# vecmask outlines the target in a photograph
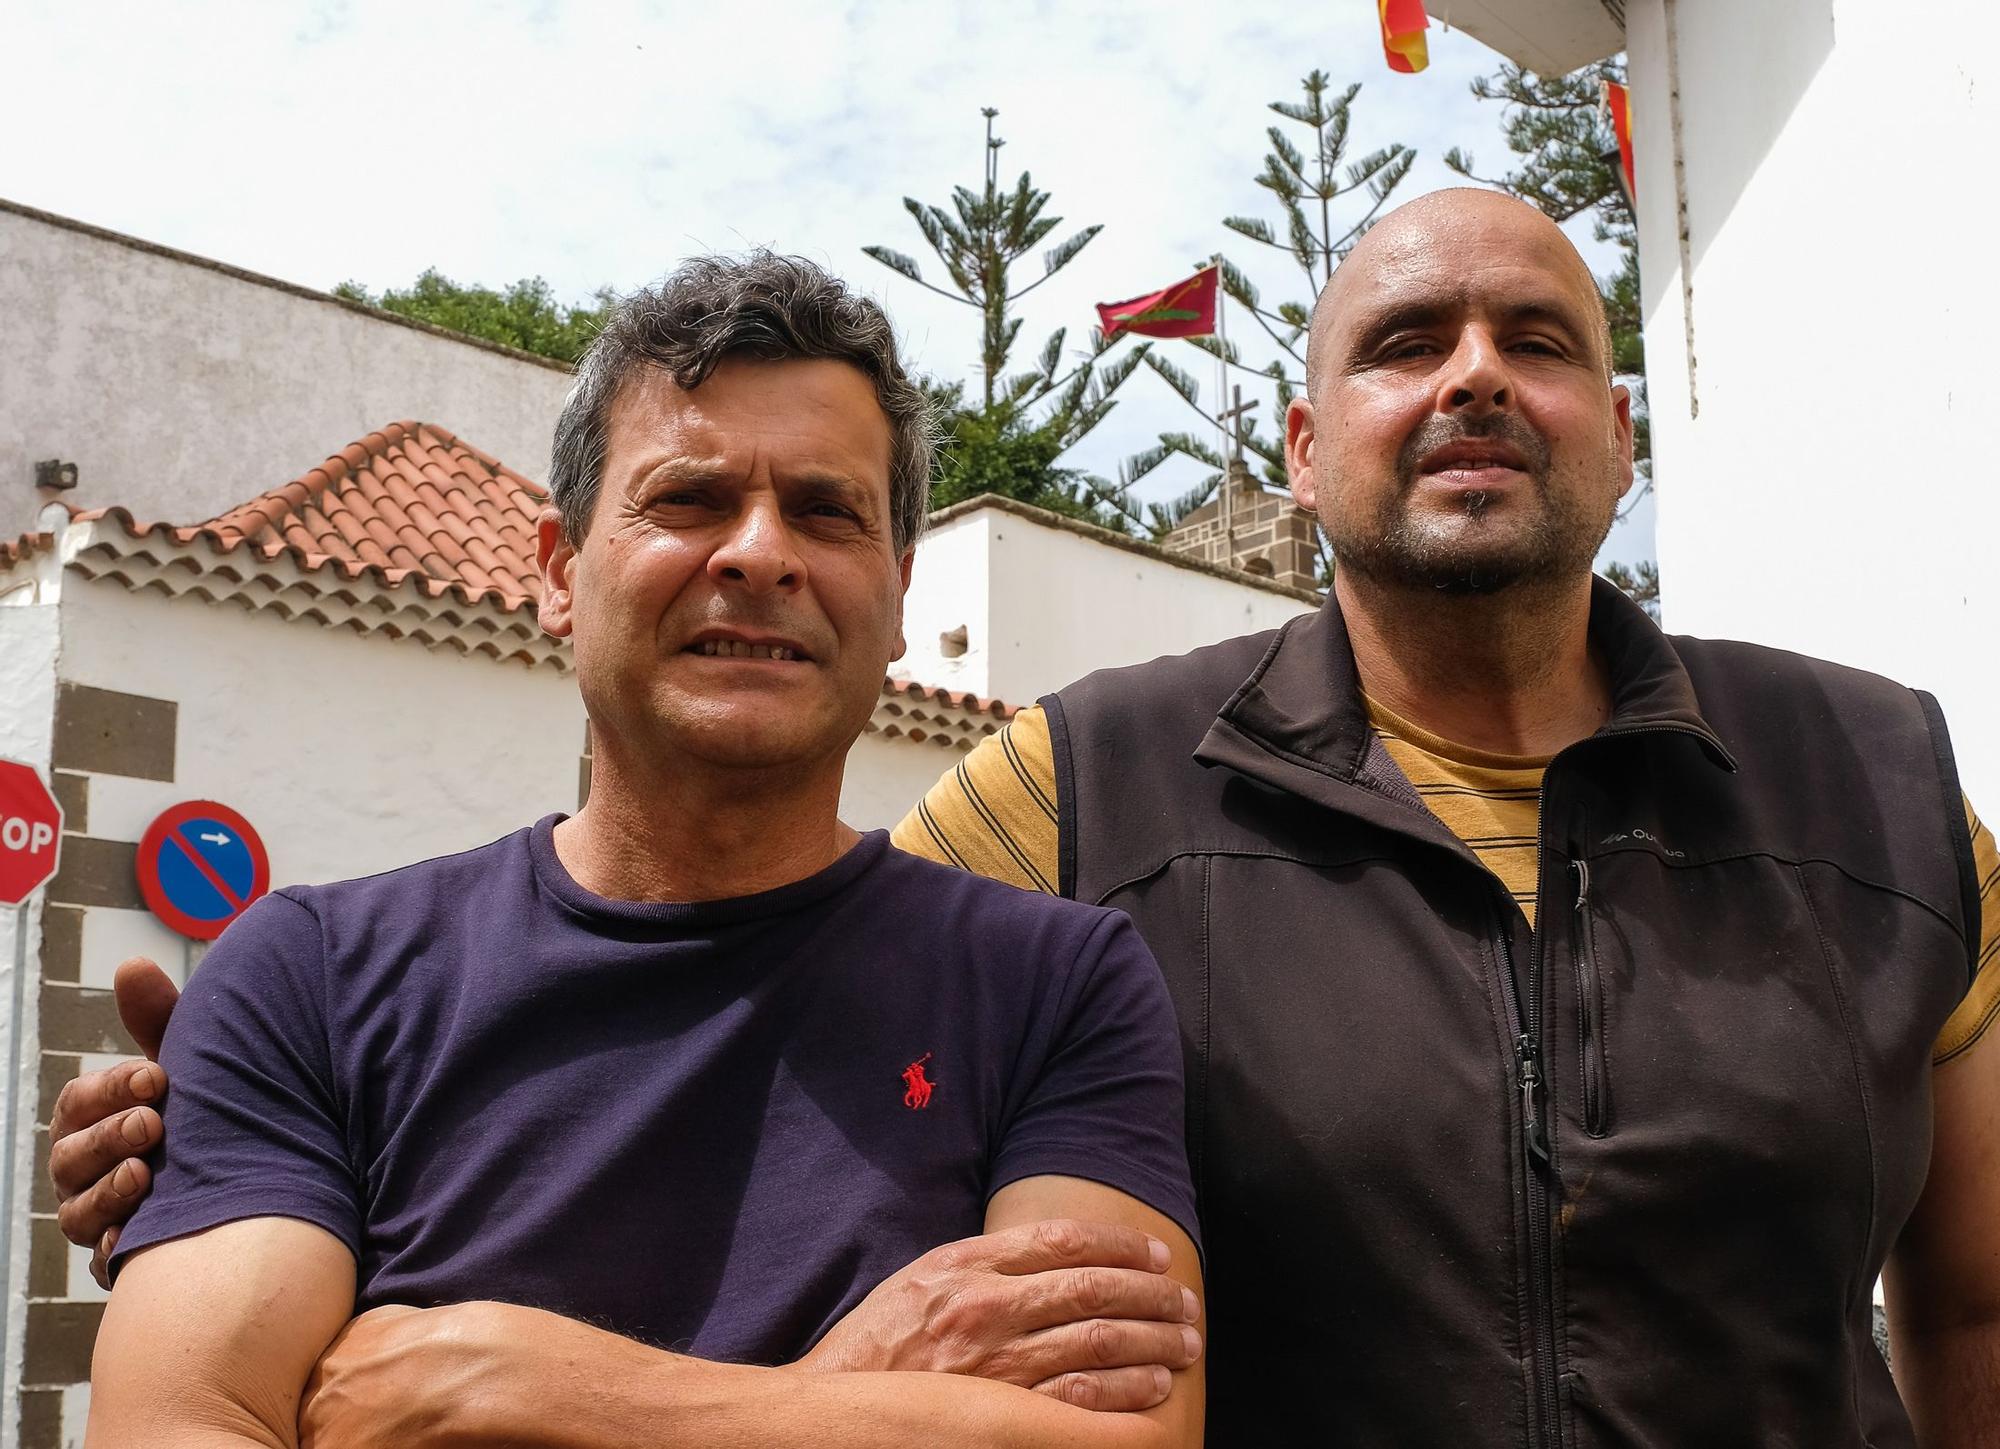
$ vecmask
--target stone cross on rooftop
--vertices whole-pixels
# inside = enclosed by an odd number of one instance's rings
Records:
[[[1224,428],[1229,438],[1228,461],[1233,464],[1241,464],[1243,460],[1245,429],[1249,413],[1258,406],[1258,400],[1253,398],[1247,404],[1243,399],[1241,386],[1232,386],[1233,406],[1218,413],[1217,418]]]

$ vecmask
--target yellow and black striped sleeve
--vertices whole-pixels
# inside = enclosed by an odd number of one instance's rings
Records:
[[[934,786],[891,834],[895,845],[908,852],[1024,888],[1053,894],[1059,892],[1056,772],[1047,721],[1039,706],[1021,709],[1001,731],[983,740]]]
[[[2000,1016],[2000,850],[1991,831],[1979,818],[1968,799],[1965,806],[1979,891],[1981,918],[1981,936],[1977,970],[1970,990],[1950,1017],[1934,1048],[1933,1062],[1940,1065],[1967,1051]]]

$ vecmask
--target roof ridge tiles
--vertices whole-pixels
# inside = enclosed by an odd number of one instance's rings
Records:
[[[948,687],[929,685],[909,677],[885,676],[884,691],[904,698],[936,704],[942,704],[967,714],[985,714],[1000,719],[1011,718],[1020,707],[968,691],[954,691]]]
[[[73,512],[78,519],[110,519],[131,539],[157,538],[162,546],[187,550],[185,566],[213,568],[235,551],[271,564],[284,555],[302,572],[327,572],[348,583],[366,580],[390,593],[413,581],[422,596],[519,614],[532,613],[540,588],[536,554],[536,519],[547,497],[546,489],[440,424],[398,418],[355,439],[299,475],[200,522],[178,525],[137,520],[123,507]],[[0,551],[8,559],[22,551],[17,543]],[[104,540],[111,553],[125,551]]]
[[[54,534],[49,531],[29,531],[0,543],[0,566],[10,567],[15,563],[52,546],[54,542]]]

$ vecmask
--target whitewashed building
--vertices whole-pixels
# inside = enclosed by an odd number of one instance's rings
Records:
[[[1433,0],[1430,11],[1533,70],[1558,74],[1624,50],[1629,64],[1647,367],[1658,494],[1657,533],[1664,622],[1673,630],[1776,644],[1870,669],[1937,693],[1951,721],[1966,787],[1975,802],[2000,801],[2000,675],[1989,659],[2000,616],[2000,572],[1990,558],[2000,531],[2000,486],[1991,443],[2000,368],[1992,159],[2000,140],[2000,8],[1979,0],[1493,0]]]

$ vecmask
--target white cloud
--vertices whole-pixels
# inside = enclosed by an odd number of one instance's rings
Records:
[[[858,251],[873,241],[926,257],[899,198],[945,201],[953,184],[978,184],[984,105],[998,106],[1003,182],[1028,169],[1070,227],[1106,224],[1082,258],[1025,304],[1024,356],[1058,325],[1080,340],[1094,318],[1090,304],[1163,286],[1230,239],[1222,215],[1270,210],[1256,185],[1271,100],[1293,98],[1307,69],[1365,84],[1355,109],[1354,154],[1401,140],[1421,152],[1402,197],[1452,182],[1439,157],[1458,144],[1499,165],[1498,108],[1472,100],[1466,85],[1496,58],[1468,37],[1432,30],[1430,71],[1410,78],[1386,70],[1368,0],[1300,8],[1267,0],[1118,0],[1090,5],[875,3],[701,4],[672,0],[350,0],[302,6],[104,0],[89,6],[16,7],[7,25],[15,66],[0,104],[0,195],[316,287],[355,277],[380,288],[434,265],[457,278],[497,283],[542,273],[567,297],[649,279],[692,250],[770,245],[820,259],[883,298],[924,368],[964,376],[976,362],[974,316],[887,273]],[[1196,423],[1157,380],[1139,374],[1114,417],[1078,451],[1076,462],[1107,473],[1159,431]],[[1274,253],[1254,271],[1271,296],[1305,295],[1296,272]],[[1206,386],[1213,368],[1180,349]]]

